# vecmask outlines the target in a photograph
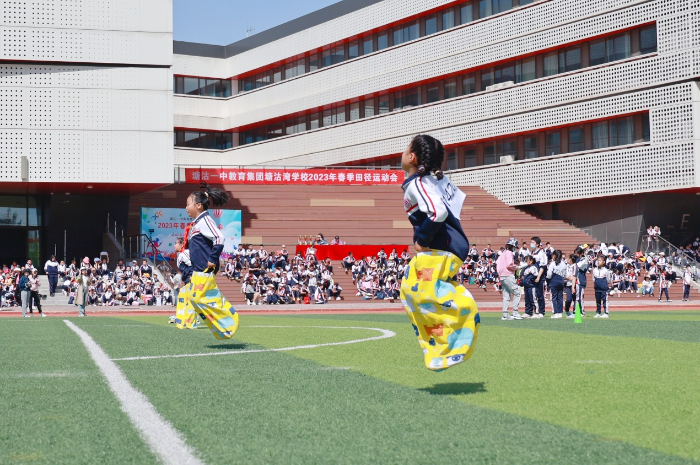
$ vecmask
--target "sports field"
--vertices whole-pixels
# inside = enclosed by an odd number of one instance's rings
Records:
[[[628,463],[632,464],[691,463],[700,459],[700,312],[666,312],[614,313],[609,321],[588,318],[579,326],[568,320],[500,321],[500,313],[482,314],[480,336],[472,360],[441,373],[427,371],[413,331],[404,314],[241,316],[241,328],[232,342],[217,341],[207,330],[179,331],[162,317],[108,317],[68,318],[0,319],[0,463],[158,463],[159,459],[176,463],[355,463]]]

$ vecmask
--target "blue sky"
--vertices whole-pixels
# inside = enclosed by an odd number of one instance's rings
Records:
[[[174,39],[184,41],[222,45],[226,45],[246,37],[246,31],[247,27],[254,28],[257,33],[327,6],[337,2],[337,0],[181,0],[173,0],[174,14]]]

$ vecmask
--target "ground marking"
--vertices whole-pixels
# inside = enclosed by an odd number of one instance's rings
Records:
[[[110,388],[120,402],[122,409],[139,432],[144,440],[156,456],[165,464],[200,464],[204,463],[195,455],[195,450],[186,444],[183,436],[168,422],[159,415],[155,408],[143,394],[133,387],[119,368],[96,342],[84,331],[68,320],[63,320],[66,325],[79,336],[91,357],[105,378]]]
[[[249,353],[278,352],[305,349],[354,344],[358,343],[391,338],[397,335],[394,331],[379,328],[357,327],[314,326],[246,326],[249,328],[311,328],[334,329],[353,329],[370,330],[380,332],[382,336],[377,336],[366,338],[347,341],[296,346],[272,349],[231,350],[218,352],[189,354],[170,355],[129,357],[111,359],[114,361],[122,361],[145,360],[169,358],[201,357],[210,356],[231,355]]]

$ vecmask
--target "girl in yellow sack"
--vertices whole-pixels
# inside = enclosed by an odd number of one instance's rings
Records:
[[[184,248],[185,243],[183,238],[178,238],[174,245],[174,249],[177,254],[177,266],[181,274],[181,280],[183,284],[179,291],[176,304],[176,313],[175,322],[178,329],[196,329],[196,313],[190,302],[191,293],[190,284],[193,269],[189,254],[189,250]],[[187,236],[188,230],[185,231]]]
[[[444,147],[439,141],[428,135],[417,135],[402,156],[402,166],[408,176],[403,185],[405,210],[414,229],[413,240],[417,254],[411,261],[405,271],[401,287],[401,299],[424,353],[426,367],[435,371],[440,371],[460,363],[471,356],[477,337],[480,321],[477,306],[470,292],[457,282],[454,278],[468,254],[469,243],[459,221],[460,214],[465,194],[455,187],[440,171],[444,158]]]
[[[199,314],[217,339],[231,339],[239,326],[239,316],[219,290],[214,279],[219,268],[220,256],[224,246],[224,237],[208,211],[209,206],[223,206],[229,199],[229,195],[222,190],[210,188],[207,183],[202,183],[202,191],[195,191],[187,199],[186,210],[189,216],[195,220],[187,227],[182,249],[187,251],[191,265],[192,272],[190,283],[184,287],[178,299],[178,313],[182,302],[183,310],[181,315],[184,319],[177,327],[191,327],[193,322],[189,307]]]

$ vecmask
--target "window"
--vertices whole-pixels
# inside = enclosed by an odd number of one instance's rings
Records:
[[[375,114],[375,99],[368,99],[364,101],[364,118],[373,117]]]
[[[614,120],[609,124],[610,134],[609,140],[610,146],[627,145],[634,143],[634,117],[627,117],[620,119]]]
[[[652,53],[657,51],[657,29],[655,25],[644,28],[640,30],[640,50],[642,54]]]
[[[561,153],[560,131],[554,132],[547,132],[545,137],[546,141],[546,155],[548,156],[557,155]]]
[[[379,34],[377,37],[377,50],[382,50],[388,47],[388,33],[384,32],[386,33]]]
[[[631,57],[630,40],[630,33],[627,32],[610,38],[602,39],[591,42],[590,49],[590,62],[592,66]]]
[[[494,71],[494,83],[498,84],[510,81],[515,82],[515,64],[513,63],[497,66]]]
[[[559,73],[558,59],[559,61],[558,52],[555,51],[545,54],[544,59],[544,76],[551,76]]]
[[[322,52],[322,66],[325,67],[337,64],[343,62],[345,59],[345,50],[343,45],[336,47]]]
[[[419,24],[417,21],[410,24],[403,25],[399,26],[394,30],[393,37],[393,45],[397,45],[406,42],[419,38]]]
[[[289,120],[285,123],[285,129],[287,135],[295,134],[306,131],[306,117],[300,117]]]
[[[348,49],[348,60],[359,57],[359,43],[358,41],[354,41],[349,44]]]
[[[579,69],[581,68],[581,49],[579,45],[575,47],[571,47],[566,49],[564,53],[565,57],[565,71],[567,72]]]
[[[428,84],[427,91],[427,103],[431,103],[439,101],[439,87],[438,83],[434,83],[432,84]]]
[[[337,124],[341,124],[346,121],[345,112],[345,106],[341,106],[332,109],[323,111],[323,127],[325,127]]]
[[[492,67],[491,69],[487,69],[483,71],[482,70],[481,83],[481,87],[484,91],[489,86],[490,86],[494,84],[494,75]]]
[[[289,63],[285,65],[285,79],[288,79],[305,74],[305,59],[301,59],[296,61]]]
[[[446,30],[455,27],[455,23],[454,10],[452,9],[448,9],[442,13],[442,30]]]
[[[484,18],[493,14],[492,5],[492,0],[480,0],[479,3],[479,19]]]
[[[268,126],[267,129],[267,139],[272,139],[284,135],[284,128],[283,123],[276,123],[278,124],[273,124]]]
[[[194,131],[175,131],[175,146],[182,147],[195,148],[213,150],[224,150],[232,147],[232,134],[230,133],[202,132]]]
[[[519,60],[516,65],[516,78],[515,82],[518,83],[536,79],[536,58],[532,57],[524,60]]]
[[[464,151],[464,164],[465,168],[468,168],[477,166],[477,150],[476,146],[472,145],[466,147]]]
[[[462,81],[462,91],[463,95],[468,95],[476,92],[476,85],[475,76],[472,72],[463,76]]]
[[[191,95],[199,95],[199,78],[184,77],[184,94]]]
[[[319,57],[319,54],[314,54],[310,56],[309,61],[309,72],[315,71],[319,69],[320,67],[321,61]]]
[[[174,78],[174,93],[177,94],[184,94],[184,78],[182,77],[177,76],[175,77]]]
[[[592,125],[593,149],[599,149],[609,147],[608,130],[608,122],[599,122]]]
[[[446,155],[446,169],[449,170],[454,170],[458,169],[458,164],[457,151],[456,149],[452,149]]]
[[[479,5],[479,18],[482,18],[503,12],[513,8],[513,0],[480,0]]]
[[[282,67],[278,67],[273,70],[272,79],[273,82],[280,82],[283,80],[284,76],[284,68]]]
[[[425,24],[425,33],[426,35],[430,35],[435,33],[438,32],[438,27],[437,16],[433,15],[433,16],[427,18]]]
[[[453,98],[457,96],[457,82],[456,78],[451,78],[444,81],[444,99],[448,99]]]
[[[314,113],[310,115],[309,120],[309,130],[312,130],[317,129],[321,126],[321,122],[319,113]]]
[[[590,64],[593,66],[605,63],[606,61],[605,45],[606,43],[605,39],[602,39],[591,42],[590,47]]]
[[[379,112],[377,113],[382,114],[389,113],[390,109],[389,95],[383,95],[378,98],[378,106]]]
[[[650,141],[650,118],[649,113],[644,113],[642,116],[643,138],[643,139],[646,143]]]
[[[495,142],[484,143],[483,153],[484,151],[484,165],[489,165],[497,163],[496,158],[497,150]]]
[[[399,91],[394,93],[394,110],[398,110],[409,107],[417,106],[421,105],[421,95],[420,88],[415,88],[409,90],[403,91]]]
[[[350,103],[349,114],[349,120],[352,121],[360,119],[360,102]]]
[[[515,160],[517,153],[517,144],[515,139],[511,139],[507,140],[501,140],[493,142],[488,142],[484,144],[484,164],[487,165],[499,163],[501,162],[501,157],[506,156],[512,156]]]
[[[574,128],[569,128],[569,146],[568,151],[569,153],[578,152],[585,150],[584,135],[584,131],[583,127],[578,127]]]
[[[535,136],[526,136],[524,139],[524,155],[525,159],[531,159],[539,157],[538,142],[538,138],[535,134]]]
[[[461,6],[460,11],[460,20],[461,24],[465,24],[473,21],[473,7],[471,3],[466,3]]]
[[[372,36],[368,36],[370,37],[366,37],[363,41],[363,55],[369,54],[374,52],[375,51],[374,46],[374,41]]]

